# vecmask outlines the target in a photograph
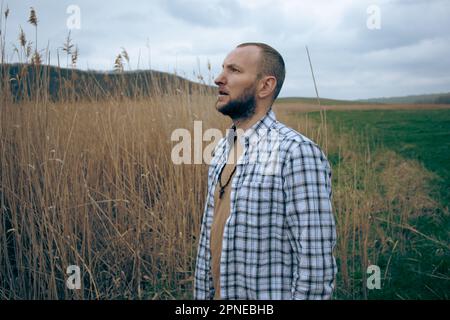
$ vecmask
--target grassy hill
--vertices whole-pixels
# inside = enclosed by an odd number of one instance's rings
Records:
[[[100,99],[115,96],[149,96],[157,92],[162,93],[171,93],[171,91],[188,92],[208,91],[212,90],[210,86],[190,81],[177,75],[151,70],[143,70],[115,72],[87,71],[43,65],[38,66],[27,64],[2,64],[0,68],[0,77],[4,84],[9,84],[9,89],[4,87],[2,92],[9,92],[15,102],[33,97],[36,91],[54,101],[64,98],[69,99],[89,98]]]
[[[0,64],[0,77],[3,83],[2,92],[9,92],[14,101],[19,101],[29,99],[35,96],[34,92],[38,91],[53,101],[63,99],[74,99],[87,98],[102,99],[112,96],[124,96],[128,97],[139,96],[149,96],[155,93],[188,92],[199,91],[207,93],[214,93],[214,88],[205,84],[191,81],[174,74],[151,70],[119,71],[86,71],[69,68],[61,68],[56,66],[21,64]],[[450,93],[439,93],[437,94],[415,95],[400,97],[386,97],[356,100],[344,100],[325,98],[320,98],[321,105],[345,105],[372,104],[450,104]],[[317,99],[313,97],[283,97],[276,100],[280,103],[295,103],[317,105]],[[9,88],[3,87],[6,83]]]

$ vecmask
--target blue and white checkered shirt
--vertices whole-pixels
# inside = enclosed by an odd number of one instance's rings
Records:
[[[265,116],[239,138],[243,148],[243,152],[237,163],[235,175],[232,180],[230,199],[230,215],[225,223],[220,264],[220,283],[222,299],[269,299],[273,300],[308,299],[331,299],[337,267],[333,252],[336,242],[335,222],[332,210],[331,168],[324,154],[316,144],[306,137],[276,120],[275,115],[271,109]],[[208,172],[208,190],[201,228],[195,272],[194,299],[214,299],[214,289],[211,270],[210,233],[214,211],[214,193],[219,174],[226,163],[235,133],[229,131],[228,135],[218,142]]]

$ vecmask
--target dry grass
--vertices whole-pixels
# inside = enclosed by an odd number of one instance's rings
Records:
[[[194,120],[201,114],[204,125],[224,122],[213,112],[204,112],[213,105],[210,97],[198,95],[184,96],[179,95],[141,101],[133,101],[68,104],[48,104],[46,114],[42,105],[27,104],[17,105],[9,104],[2,107],[1,129],[1,185],[2,219],[0,234],[3,238],[0,250],[2,294],[3,298],[66,298],[74,294],[81,298],[141,298],[145,295],[144,288],[149,291],[190,279],[195,249],[195,238],[198,234],[205,192],[205,165],[173,165],[170,157],[173,144],[170,140],[171,133],[175,128],[191,127]],[[83,290],[79,292],[67,292],[64,282],[66,266],[73,264],[79,265],[85,274]]]
[[[214,127],[223,130],[230,124],[213,109],[214,97],[198,90],[190,94],[178,88],[161,88],[151,98],[137,95],[132,98],[116,97],[100,100],[93,96],[72,98],[76,93],[65,95],[69,98],[52,104],[44,92],[45,80],[35,87],[39,89],[29,100],[14,104],[9,94],[8,79],[2,79],[0,114],[0,299],[164,299],[192,297],[193,271],[201,219],[206,193],[206,165],[174,165],[170,158],[173,142],[169,140],[174,129],[187,128],[192,132],[193,120],[203,120],[203,130]],[[338,246],[336,252],[339,264],[339,274],[337,296],[360,298],[368,295],[365,285],[366,269],[369,264],[376,264],[380,255],[403,249],[408,239],[398,226],[408,228],[408,218],[422,213],[437,206],[428,195],[425,182],[433,177],[417,163],[399,158],[396,154],[370,150],[366,137],[344,132],[329,126],[324,112],[321,123],[314,122],[306,115],[298,119],[291,111],[304,111],[318,107],[293,105],[275,107],[279,119],[318,142],[328,154],[338,154],[339,161],[333,168],[333,200],[338,228]],[[82,290],[68,290],[65,284],[68,265],[79,265],[82,273]],[[389,263],[384,278],[389,275]]]
[[[203,120],[203,129],[214,127],[224,130],[229,124],[213,108],[214,97],[198,93],[162,95],[147,99],[52,104],[48,102],[3,105],[1,115],[1,186],[0,193],[2,209],[0,259],[1,298],[59,299],[174,298],[191,297],[193,269],[200,224],[206,191],[206,165],[173,165],[170,156],[174,143],[169,140],[175,128],[193,129],[193,120]],[[328,153],[338,153],[341,161],[333,168],[334,186],[334,205],[339,231],[337,252],[340,270],[338,292],[347,296],[367,296],[364,279],[366,266],[377,263],[378,256],[393,249],[402,250],[406,241],[401,229],[388,226],[392,224],[407,225],[408,218],[436,205],[427,193],[425,181],[433,178],[417,163],[401,159],[394,153],[371,153],[365,137],[339,132],[327,125],[316,123],[306,116],[297,119],[287,112],[277,110],[280,119],[322,145],[327,141]],[[71,291],[65,287],[66,267],[74,264],[80,266],[83,274],[83,289]],[[326,125],[328,136],[324,135]]]

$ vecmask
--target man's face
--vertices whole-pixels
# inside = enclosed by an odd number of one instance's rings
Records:
[[[215,79],[215,83],[218,87],[218,95],[216,105],[216,109],[225,115],[229,116],[233,119],[244,119],[248,118],[254,114],[256,105],[256,94],[258,75],[259,48],[254,46],[248,46],[234,49],[224,60],[222,73]]]

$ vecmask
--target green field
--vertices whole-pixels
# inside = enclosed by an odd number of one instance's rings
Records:
[[[342,132],[362,133],[367,136],[372,150],[392,150],[406,159],[418,160],[425,168],[438,175],[429,189],[430,195],[441,204],[430,213],[425,213],[407,222],[423,235],[405,230],[408,235],[409,243],[406,251],[402,253],[387,253],[380,257],[379,265],[382,271],[390,259],[390,280],[384,283],[381,290],[372,290],[369,294],[369,298],[376,299],[448,299],[450,292],[450,255],[448,243],[450,227],[450,219],[448,215],[450,179],[450,110],[367,110],[345,111],[326,111],[327,122]],[[320,122],[320,112],[311,112],[308,116]],[[330,160],[335,166],[337,156],[333,154],[328,154]],[[428,240],[424,235],[437,240],[444,245]]]
[[[392,150],[409,159],[414,159],[419,161],[429,170],[437,174],[441,178],[436,181],[436,192],[440,202],[446,206],[449,206],[450,192],[450,108],[441,110],[366,110],[344,111],[327,111],[327,118],[332,124],[347,130],[353,129],[358,132],[366,132],[371,138],[372,147],[383,146]],[[319,113],[310,113],[315,117],[319,118]]]

